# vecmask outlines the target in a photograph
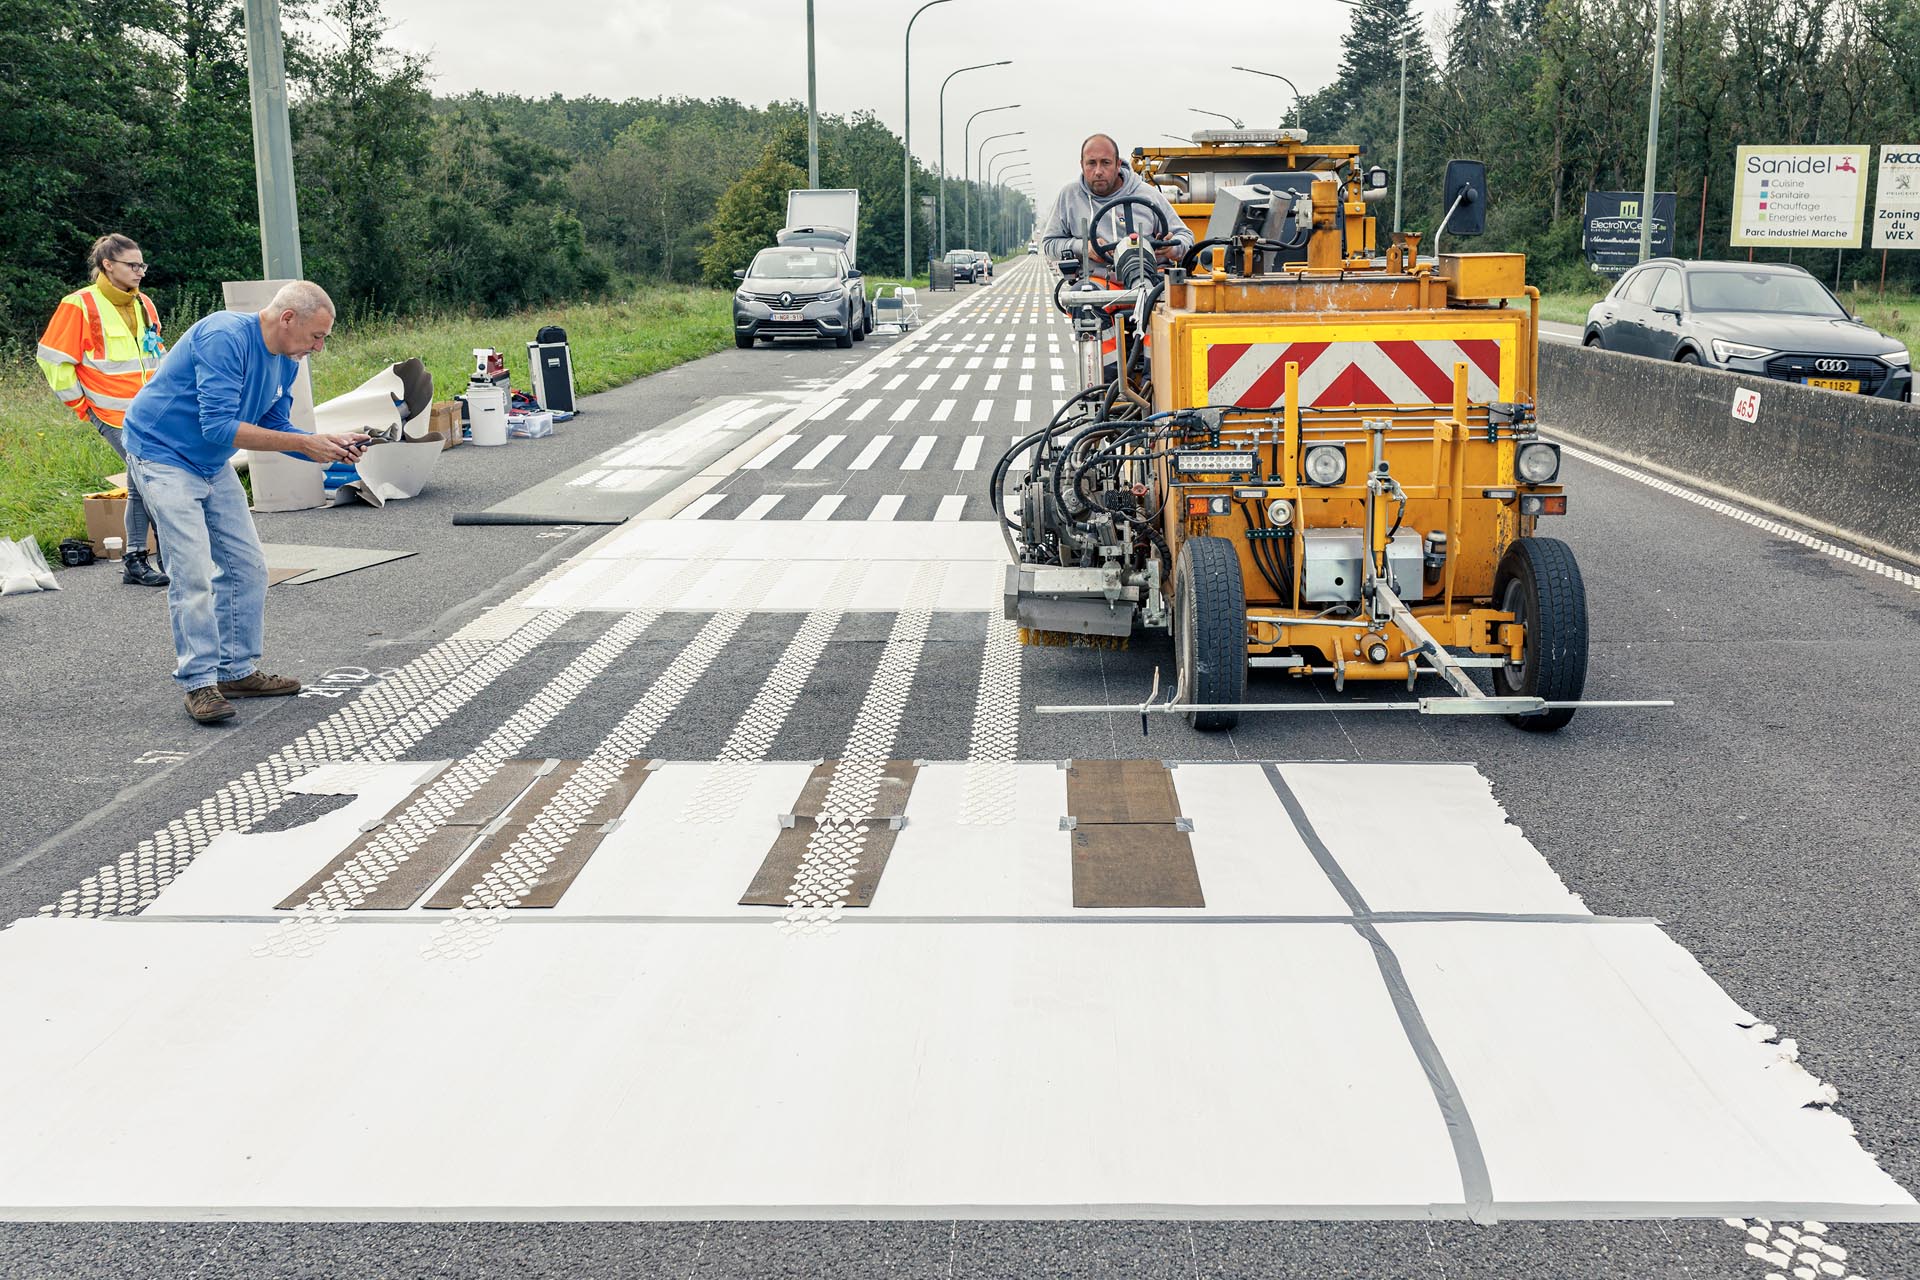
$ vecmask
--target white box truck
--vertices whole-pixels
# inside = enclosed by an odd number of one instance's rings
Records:
[[[776,236],[779,244],[822,244],[843,248],[849,261],[858,267],[857,242],[859,219],[859,191],[855,189],[793,189],[788,192],[787,214],[784,229]]]

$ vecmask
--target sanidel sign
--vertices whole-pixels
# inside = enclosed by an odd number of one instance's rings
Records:
[[[1854,248],[1860,247],[1870,151],[1864,147],[1754,146],[1737,148],[1732,244],[1738,246]]]

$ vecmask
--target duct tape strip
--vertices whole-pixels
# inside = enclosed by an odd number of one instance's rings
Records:
[[[1416,1002],[1397,958],[1373,922],[1366,902],[1319,835],[1275,764],[1262,766],[1271,787],[1321,869],[1359,920],[1354,926],[1371,946],[1385,985],[1412,1048],[1428,1078],[1455,1151],[1468,1217],[1484,1226],[1496,1222],[1489,1168],[1466,1103]]]

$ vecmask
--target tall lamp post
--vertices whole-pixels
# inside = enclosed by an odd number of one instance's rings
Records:
[[[913,275],[912,224],[913,216],[912,174],[914,162],[910,139],[911,103],[910,41],[913,24],[925,10],[951,0],[927,0],[913,14],[908,21],[904,38],[903,145],[903,274],[910,279]]]
[[[988,144],[1001,138],[1025,136],[1025,130],[1017,130],[990,136],[984,139],[975,150],[973,158],[973,172],[984,175],[985,169],[983,164],[984,154]],[[965,234],[970,235],[970,231]]]
[[[808,128],[808,154],[809,190],[819,189],[818,119],[817,111],[814,0],[806,0],[807,44]]]
[[[1001,161],[1016,156],[1023,156],[1027,154],[1027,148],[1016,148],[996,153],[985,160],[986,167],[983,171],[987,176],[987,183],[989,191],[993,189],[995,182],[1004,177],[1004,173],[1014,171],[1008,170],[996,176],[994,171]],[[1014,168],[1024,167],[1024,162]]]
[[[945,200],[947,176],[944,165],[944,96],[947,86],[954,77],[968,71],[1011,64],[1009,59],[994,62],[965,66],[950,73],[943,79],[938,97],[939,108],[938,112],[940,141],[939,154],[938,250],[936,256],[944,255],[947,250],[947,240],[945,218]]]
[[[1030,174],[1030,167],[1024,161],[1000,172],[994,178],[988,189],[995,190],[995,184],[1005,181],[1007,177],[1017,174]],[[999,159],[1016,154],[1010,152],[994,158],[996,164]],[[1025,154],[1023,149],[1019,154]],[[998,203],[996,199],[996,209]]]
[[[1643,188],[1642,213],[1638,260],[1644,263],[1651,255],[1651,249],[1657,152],[1660,95],[1664,48],[1664,33],[1667,5],[1666,0],[1659,0],[1657,15]]]
[[[1280,80],[1292,90],[1295,96],[1295,112],[1294,127],[1298,129],[1300,121],[1300,104],[1301,96],[1297,87],[1289,78],[1279,74],[1242,66],[1235,66],[1230,69],[1263,76]]]
[[[1189,107],[1189,110],[1200,114],[1212,116],[1228,121],[1234,129],[1239,130],[1245,127],[1242,121],[1224,113],[1197,108]]]
[[[970,171],[967,164],[973,153],[970,142],[971,123],[981,115],[1018,108],[1021,104],[1016,103],[982,109],[969,116],[963,131],[963,238],[971,241],[970,220],[970,173],[979,171],[976,163]]]

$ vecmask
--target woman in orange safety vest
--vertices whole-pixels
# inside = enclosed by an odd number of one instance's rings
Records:
[[[148,269],[139,245],[125,235],[111,234],[96,240],[89,254],[92,282],[62,299],[38,344],[38,362],[54,393],[84,422],[90,423],[124,463],[126,455],[121,439],[123,416],[136,394],[152,378],[165,351],[157,309],[139,287]],[[169,578],[148,562],[149,522],[143,500],[129,472],[123,582],[146,586],[166,586]]]

